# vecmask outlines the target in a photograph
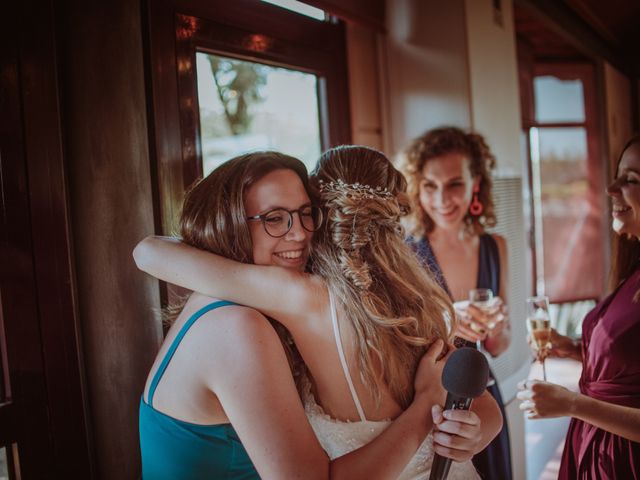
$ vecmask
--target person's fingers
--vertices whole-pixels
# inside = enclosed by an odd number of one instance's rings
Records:
[[[455,422],[460,422],[471,425],[477,425],[481,422],[478,416],[475,412],[468,410],[445,410],[443,413],[444,418]]]
[[[471,328],[467,325],[463,323],[458,323],[456,330],[456,336],[460,337],[472,342],[476,342],[483,339],[483,335],[482,335]]]
[[[535,410],[536,408],[536,403],[530,400],[523,400],[519,406],[519,409],[525,411]]]
[[[488,329],[487,324],[485,320],[488,321],[488,318],[484,318],[486,319],[482,321],[480,321],[474,318],[471,318],[467,324],[468,327],[475,331],[480,335],[484,335]]]
[[[434,442],[442,446],[469,451],[473,449],[476,443],[477,442],[471,440],[476,438],[479,434],[475,430],[471,436],[466,436],[455,434],[451,434],[438,430],[433,435]]]
[[[529,390],[522,390],[518,392],[517,391],[516,397],[520,400],[531,400],[532,396],[532,392]]]
[[[447,343],[445,346],[444,354],[440,357],[439,361],[444,361],[445,363],[453,353],[457,349],[453,343]]]
[[[441,432],[445,433],[449,435],[457,436],[463,439],[469,440],[474,438],[478,435],[479,427],[478,425],[471,425],[460,422],[446,420],[437,425],[437,432]],[[450,446],[452,444],[447,444]]]
[[[451,459],[455,461],[462,462],[469,460],[472,456],[470,452],[462,451],[453,448],[442,446],[434,442],[434,452],[441,456]]]
[[[549,357],[552,349],[546,349],[544,350],[537,350],[535,353],[535,359],[540,362],[544,360],[548,357]]]
[[[485,311],[472,304],[467,309],[468,314],[475,320],[481,324],[485,324],[488,320],[488,316]]]
[[[470,311],[469,320],[465,322],[467,327],[474,331],[478,337],[479,340],[484,340],[486,337],[489,330],[489,325],[493,324],[493,316],[488,314],[474,306],[472,310],[470,306]]]
[[[442,414],[443,410],[441,406],[437,405],[433,405],[432,408],[432,417],[434,425],[438,425],[442,423],[444,419],[443,415]]]
[[[427,357],[435,362],[442,352],[444,345],[444,341],[441,339],[437,339],[429,348],[425,354]]]

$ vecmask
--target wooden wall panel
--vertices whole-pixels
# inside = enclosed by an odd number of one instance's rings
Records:
[[[140,239],[154,232],[152,186],[149,157],[142,38],[141,5],[139,1],[115,0],[110,2],[68,1],[60,12],[61,79],[65,122],[66,157],[68,161],[74,248],[77,277],[78,308],[84,343],[84,356],[96,459],[96,478],[136,478],[139,474],[138,434],[137,428],[138,406],[147,373],[161,340],[161,326],[152,309],[159,306],[158,283],[137,270],[131,256],[133,248]]]

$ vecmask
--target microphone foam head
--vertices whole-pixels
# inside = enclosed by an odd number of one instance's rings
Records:
[[[442,376],[442,383],[445,389],[452,394],[458,397],[467,398],[474,398],[482,394],[486,388],[489,375],[489,368],[488,363],[484,355],[474,348],[465,347],[454,351],[449,358],[444,366]]]

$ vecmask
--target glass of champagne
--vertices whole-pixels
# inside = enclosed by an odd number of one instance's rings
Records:
[[[538,357],[542,365],[543,381],[547,381],[545,362],[546,355],[551,346],[550,340],[551,336],[551,329],[549,313],[549,301],[547,296],[534,296],[527,298],[526,303],[527,327],[530,335],[533,349],[537,351]]]
[[[469,303],[488,313],[491,311],[491,307],[493,302],[493,293],[491,289],[483,288],[477,288],[469,291]],[[478,332],[483,332],[473,323],[470,324],[471,328]],[[477,341],[477,348],[480,349],[481,347],[481,341]]]

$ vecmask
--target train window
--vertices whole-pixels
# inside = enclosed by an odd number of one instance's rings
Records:
[[[309,170],[313,168],[321,150],[321,139],[318,90],[318,80],[316,75],[297,70],[278,67],[211,54],[199,51],[196,55],[202,166],[204,176],[229,158],[253,150],[277,150],[303,160]]]
[[[6,448],[0,448],[0,480],[8,480],[9,478],[8,468],[8,464]]]
[[[547,122],[585,122],[585,108],[583,82],[579,79],[561,79],[552,75],[541,75],[534,78],[534,88],[535,110],[536,121],[540,123]]]
[[[20,467],[18,459],[18,451],[17,444],[14,443],[0,449],[0,480],[15,480],[21,478],[20,471]]]
[[[293,11],[302,15],[319,20],[325,20],[327,16],[324,11],[318,8],[311,6],[299,1],[293,0],[261,0],[264,2],[272,4],[288,10]]]
[[[602,292],[601,280],[604,276],[604,250],[602,239],[604,206],[602,193],[604,189],[595,123],[594,72],[589,64],[545,64],[536,66],[536,74],[533,79],[534,95],[534,121],[529,130],[533,208],[534,216],[535,282],[537,294],[547,294],[553,303],[566,304],[598,298]]]
[[[224,161],[245,152],[272,149],[300,158],[310,170],[317,162],[321,151],[335,145],[351,143],[345,24],[340,20],[320,21],[265,2],[229,2],[225,0],[209,0],[193,8],[191,3],[178,0],[163,2],[149,2],[149,61],[151,85],[150,112],[151,152],[156,161],[153,169],[157,181],[156,200],[159,233],[174,234],[185,190]],[[163,302],[174,298],[171,289],[162,286]]]

